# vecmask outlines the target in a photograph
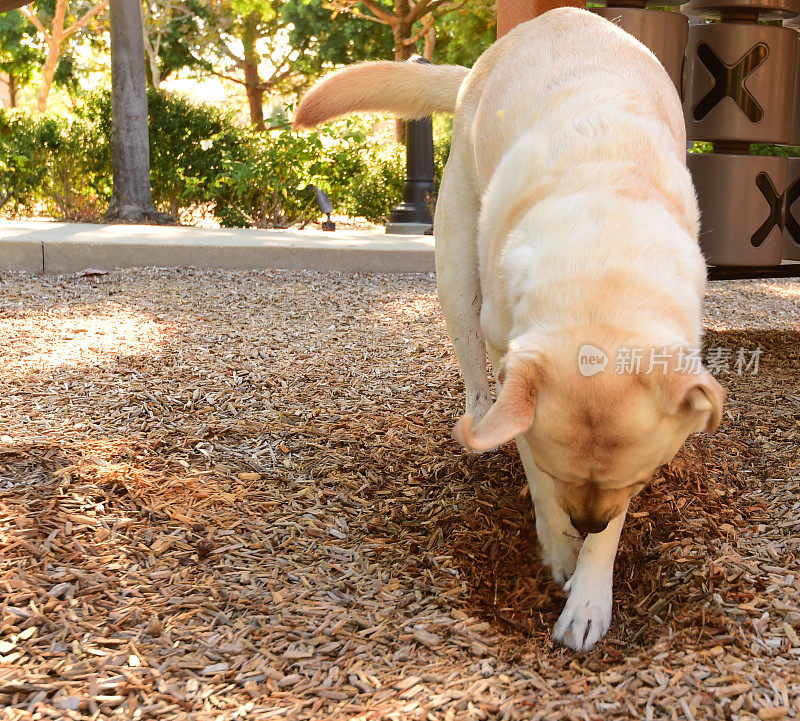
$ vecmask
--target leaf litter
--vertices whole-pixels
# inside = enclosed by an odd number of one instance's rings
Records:
[[[720,377],[730,394],[719,433],[696,436],[633,504],[616,566],[614,619],[608,637],[588,654],[576,655],[554,644],[549,634],[565,598],[539,563],[531,505],[520,463],[510,446],[480,457],[463,453],[449,434],[463,406],[463,391],[430,276],[137,269],[83,277],[0,276],[0,719],[289,719],[797,719],[800,704],[800,283],[789,281],[711,283],[706,305],[707,346],[763,350],[758,374]]]

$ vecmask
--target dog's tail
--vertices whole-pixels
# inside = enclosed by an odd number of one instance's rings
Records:
[[[459,88],[469,69],[461,66],[436,65],[411,62],[376,61],[360,63],[328,75],[308,92],[297,109],[293,124],[293,128],[312,128],[328,120],[355,112],[388,112],[405,119],[421,118],[436,112],[450,113],[454,111]]]

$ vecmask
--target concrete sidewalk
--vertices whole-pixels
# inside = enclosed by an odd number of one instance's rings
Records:
[[[174,226],[114,225],[41,221],[0,221],[0,270],[21,270],[31,272],[70,273],[89,268],[110,269],[141,266],[240,269],[303,269],[329,271],[390,273],[434,271],[433,236],[389,235],[379,231],[354,231],[213,229]]]

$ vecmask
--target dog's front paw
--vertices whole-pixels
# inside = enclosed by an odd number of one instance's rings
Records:
[[[612,610],[612,592],[610,584],[588,589],[573,585],[574,577],[564,587],[570,593],[565,607],[554,628],[553,637],[558,641],[576,651],[590,650],[607,632],[610,626]]]
[[[549,567],[554,581],[562,586],[569,580],[575,571],[580,544],[575,542],[572,538],[564,535],[558,542],[543,543],[542,549],[543,553],[542,558],[544,564]]]
[[[537,513],[536,524],[537,535],[542,547],[542,559],[544,564],[548,566],[556,583],[563,586],[571,577],[575,570],[579,551],[582,545],[582,539],[573,535],[568,522],[563,522],[548,520],[544,513]]]

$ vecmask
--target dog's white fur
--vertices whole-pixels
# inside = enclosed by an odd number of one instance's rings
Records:
[[[698,209],[685,161],[685,131],[679,98],[665,70],[645,47],[611,23],[583,10],[562,7],[520,26],[489,48],[467,75],[463,68],[402,63],[365,63],[331,75],[311,91],[298,110],[295,126],[308,127],[338,115],[359,110],[388,110],[404,117],[420,117],[433,111],[455,110],[453,140],[437,203],[435,222],[437,279],[441,304],[466,385],[467,409],[454,434],[468,448],[485,451],[515,437],[530,486],[544,559],[569,595],[553,636],[577,651],[590,648],[607,632],[611,617],[613,564],[628,502],[647,482],[655,468],[671,459],[692,431],[718,426],[725,392],[707,372],[682,372],[672,364],[664,374],[604,372],[588,378],[578,374],[578,348],[587,343],[612,353],[624,348],[680,350],[699,346],[706,268],[697,243]],[[502,390],[492,405],[485,363],[487,351]],[[581,540],[572,525],[599,529]]]

